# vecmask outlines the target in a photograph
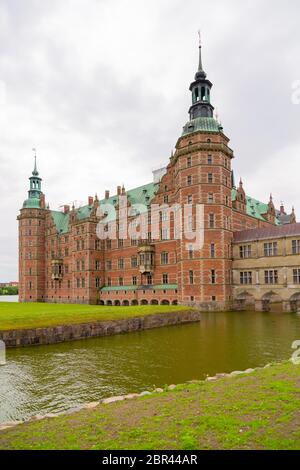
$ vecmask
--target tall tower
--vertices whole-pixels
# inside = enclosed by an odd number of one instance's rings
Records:
[[[198,205],[202,205],[204,216],[204,246],[200,249],[193,250],[189,245],[188,240],[182,240],[177,254],[178,266],[178,292],[181,303],[189,303],[199,305],[207,308],[211,305],[215,307],[228,308],[231,302],[231,244],[233,235],[232,222],[232,203],[231,199],[232,191],[231,162],[234,152],[228,147],[229,140],[224,134],[222,126],[214,117],[214,108],[211,103],[211,93],[212,85],[203,69],[202,60],[202,48],[200,43],[199,48],[199,66],[194,79],[189,88],[192,94],[192,105],[189,110],[190,120],[184,127],[182,136],[178,140],[174,157],[175,171],[175,185],[178,189],[177,198],[181,206],[189,204],[194,208]],[[196,228],[195,212],[193,208],[193,230]]]
[[[19,298],[20,302],[43,302],[45,298],[45,218],[46,214],[45,203],[45,198],[41,188],[42,179],[40,177],[37,169],[36,156],[35,159],[34,169],[30,178],[30,188],[28,192],[28,197],[25,201],[18,217],[19,225],[19,283],[20,287],[19,294]]]

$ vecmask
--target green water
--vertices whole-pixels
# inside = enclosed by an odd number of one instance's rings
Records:
[[[97,401],[103,397],[141,391],[173,383],[180,383],[194,379],[203,379],[207,374],[211,375],[220,372],[227,372],[265,365],[270,362],[288,359],[292,353],[291,345],[294,340],[300,339],[300,314],[241,312],[239,313],[213,313],[203,314],[201,323],[166,328],[105,338],[100,338],[57,345],[7,350],[7,365],[0,368],[0,421],[14,420],[27,418],[35,414],[56,413],[73,408],[83,403]]]

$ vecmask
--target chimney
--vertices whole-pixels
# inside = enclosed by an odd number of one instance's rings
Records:
[[[70,206],[68,205],[64,205],[64,214],[68,214],[70,210]]]
[[[117,195],[120,196],[121,194],[121,189],[122,191],[121,186],[117,186]]]
[[[93,205],[93,201],[94,201],[92,196],[89,196],[88,199],[88,204],[89,206]]]
[[[286,215],[285,209],[283,203],[282,203],[280,207],[280,214],[282,215]]]
[[[106,190],[105,193],[105,199],[109,199],[110,195],[110,194],[109,190]]]
[[[40,207],[43,209],[45,209],[46,204],[45,203],[45,196],[46,195],[42,194],[40,200]]]

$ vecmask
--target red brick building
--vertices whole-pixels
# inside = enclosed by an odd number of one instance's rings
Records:
[[[295,214],[287,215],[283,208],[276,210],[271,197],[267,205],[246,195],[242,181],[235,187],[232,168],[233,152],[221,125],[214,117],[214,109],[211,103],[212,84],[203,71],[200,45],[198,70],[190,87],[192,102],[187,123],[166,168],[154,173],[154,182],[127,192],[124,187],[118,186],[116,195],[111,198],[107,190],[103,201],[90,197],[86,206],[77,208],[66,206],[62,212],[52,211],[46,205],[36,164],[30,180],[30,190],[19,216],[19,244],[20,301],[27,302],[96,303],[108,305],[161,304],[192,304],[204,309],[224,309],[232,306],[232,248],[234,232],[295,222]],[[132,231],[129,236],[127,223]]]

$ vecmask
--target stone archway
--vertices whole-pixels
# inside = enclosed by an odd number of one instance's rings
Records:
[[[289,304],[289,308],[288,310],[292,312],[299,312],[300,310],[300,292],[292,295],[288,302]]]
[[[256,309],[260,311],[263,311],[268,312],[272,310],[275,310],[282,311],[282,300],[278,293],[274,292],[275,291],[271,291],[263,295],[260,301],[256,302]]]
[[[178,305],[178,301],[177,300],[173,300],[175,301],[172,301],[172,305],[177,306]]]
[[[235,299],[234,300],[234,309],[239,311],[243,311],[248,309],[246,308],[254,308],[255,303],[255,299],[254,296],[247,291],[244,291],[237,295]]]
[[[123,306],[129,306],[129,301],[128,300],[124,300],[122,303]]]
[[[107,306],[112,306],[112,301],[111,300],[107,300],[106,303]]]
[[[158,300],[153,299],[152,301],[151,299],[151,305],[159,305],[159,304]]]
[[[131,302],[132,307],[133,306],[137,306],[138,305],[138,301],[135,299],[134,298]]]
[[[115,306],[120,306],[121,304],[122,303],[118,300],[115,300],[114,303]]]
[[[148,300],[144,299],[143,300],[142,299],[140,304],[143,305],[148,305]]]
[[[161,303],[161,305],[170,305],[170,304],[169,300],[162,300]]]

